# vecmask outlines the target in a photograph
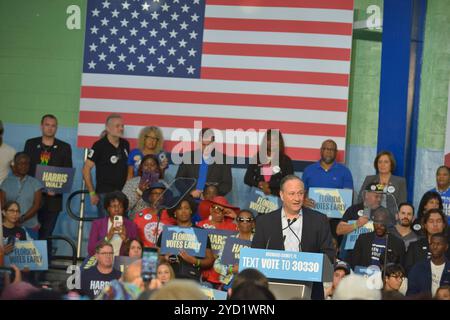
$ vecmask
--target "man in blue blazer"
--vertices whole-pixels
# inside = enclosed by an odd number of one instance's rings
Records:
[[[252,248],[257,248],[278,250],[310,252],[326,254],[332,263],[334,263],[335,251],[332,242],[332,238],[328,221],[326,216],[321,213],[303,206],[303,202],[305,193],[304,185],[301,179],[294,175],[288,175],[282,179],[280,186],[280,197],[282,201],[282,208],[268,214],[259,216],[256,220],[255,234],[252,243]],[[323,287],[321,283],[314,283],[312,291],[312,299],[323,299]]]
[[[445,285],[450,285],[450,261],[446,258],[445,254],[448,248],[447,236],[442,233],[438,233],[431,236],[430,244],[431,258],[430,260],[424,260],[415,264],[409,273],[407,296],[422,294],[427,294],[431,297],[434,296],[438,288]]]

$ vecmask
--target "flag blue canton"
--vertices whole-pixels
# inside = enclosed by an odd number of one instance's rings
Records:
[[[201,55],[205,6],[205,0],[163,0],[157,1],[145,0],[89,0],[88,4],[85,35],[84,60],[83,73],[94,73],[130,75],[170,77],[195,78],[200,78]]]

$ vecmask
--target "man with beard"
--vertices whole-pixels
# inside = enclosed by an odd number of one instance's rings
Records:
[[[306,167],[303,173],[302,177],[305,187],[306,194],[310,187],[343,189],[349,189],[353,190],[353,179],[350,170],[342,164],[336,162],[336,159],[338,151],[336,142],[330,139],[323,141],[320,151],[321,159],[315,163]],[[336,228],[340,220],[341,219],[329,219],[331,232],[334,238],[338,240],[339,245],[343,237],[339,237],[336,233]],[[314,201],[306,196],[304,204],[307,207],[314,209]]]
[[[414,208],[412,204],[404,202],[406,203],[400,203],[398,212],[396,215],[397,224],[390,229],[391,233],[396,236],[404,242],[406,250],[408,249],[410,243],[418,240],[417,234],[413,231],[411,227],[414,219]]]

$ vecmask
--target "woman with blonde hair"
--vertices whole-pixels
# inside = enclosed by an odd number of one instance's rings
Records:
[[[160,128],[155,126],[149,126],[145,127],[140,131],[138,139],[138,146],[130,152],[128,159],[128,175],[127,179],[130,179],[137,175],[140,164],[144,156],[149,155],[153,155],[158,158],[160,165],[161,171],[164,171],[168,166],[168,160],[166,154],[164,153],[163,146],[164,141],[162,132]]]

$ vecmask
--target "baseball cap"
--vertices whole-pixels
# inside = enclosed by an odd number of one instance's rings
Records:
[[[350,265],[344,261],[338,261],[340,262],[336,262],[334,266],[334,271],[339,270],[339,269],[344,270],[344,271],[346,275],[349,275],[351,271]]]

